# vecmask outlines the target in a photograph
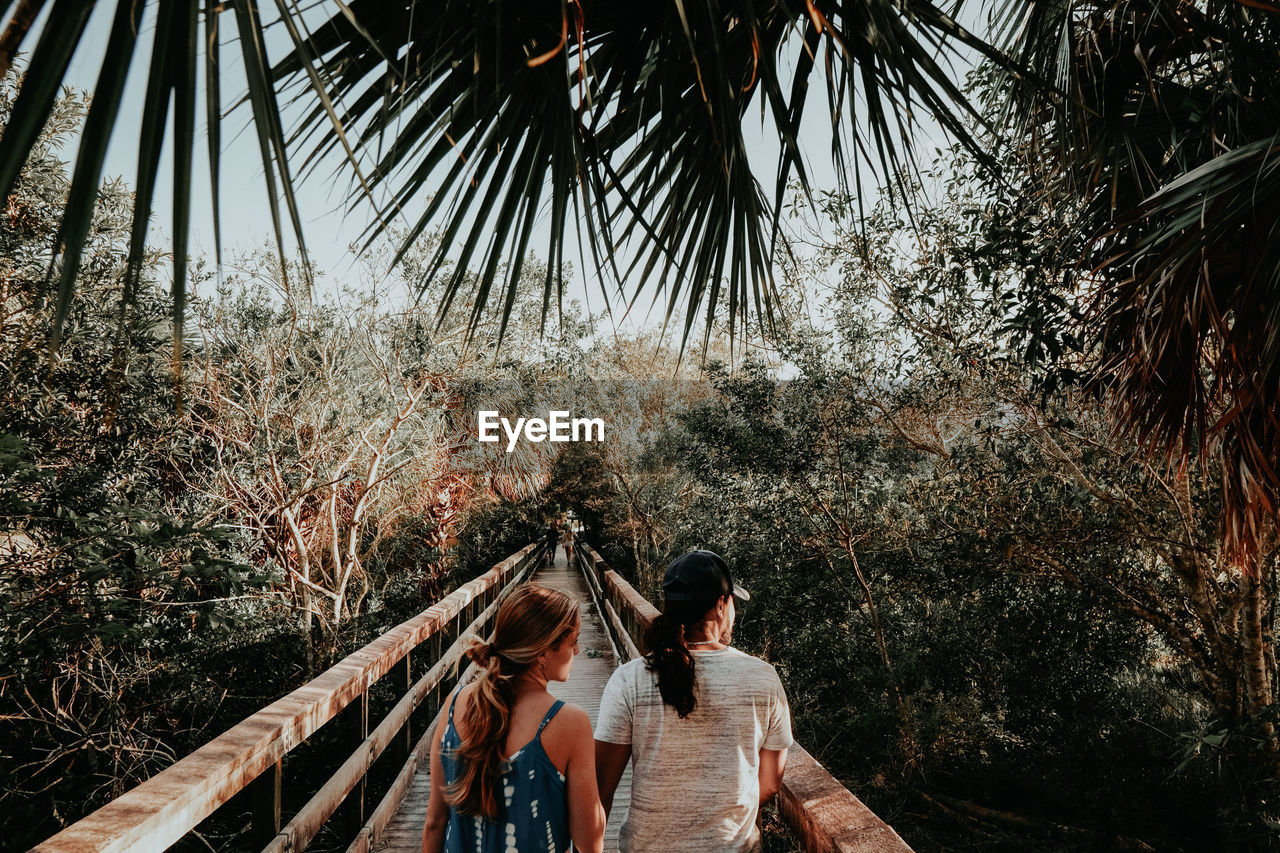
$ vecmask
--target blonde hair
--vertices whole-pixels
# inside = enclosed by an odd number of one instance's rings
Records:
[[[445,802],[460,812],[495,819],[499,816],[498,786],[503,762],[502,755],[515,696],[515,682],[542,654],[567,640],[579,623],[578,604],[569,596],[556,590],[534,584],[526,584],[516,589],[498,608],[493,633],[489,642],[473,636],[468,642],[466,653],[482,669],[470,700],[462,714],[462,721],[468,735],[456,752],[461,765],[460,776],[445,790]]]

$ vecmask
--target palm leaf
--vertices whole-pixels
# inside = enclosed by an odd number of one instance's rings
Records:
[[[141,123],[132,224],[121,311],[126,312],[131,304],[142,269],[151,208],[164,138],[172,85],[173,62],[169,59],[169,50],[181,48],[181,43],[172,40],[177,12],[177,3],[159,4]]]
[[[193,155],[195,139],[197,33],[197,3],[180,3],[174,20],[172,35],[178,48],[169,53],[174,97],[174,148],[173,263],[174,337],[173,352],[175,380],[180,383],[186,297]]]
[[[60,85],[93,7],[93,0],[59,0],[54,6],[33,52],[3,135],[0,139],[0,197],[7,198],[13,190],[21,169],[51,110]]]
[[[141,20],[142,6],[129,0],[120,0],[117,6],[102,65],[95,88],[96,94],[86,117],[66,205],[55,244],[61,253],[61,269],[53,331],[53,347],[58,345],[64,323],[71,307],[80,259],[92,222],[103,165],[111,132],[117,115]]]
[[[305,241],[283,134],[279,108],[274,89],[269,83],[262,24],[254,0],[233,0],[250,102],[267,186],[268,200],[284,282],[288,287],[288,277],[276,181],[277,168],[280,176],[280,186],[304,262],[304,273],[310,286],[309,266]]]
[[[1280,202],[1280,154],[1275,128],[1280,125],[1280,13],[1237,6],[1140,5],[1102,0],[1057,0],[1008,7],[999,24],[1017,35],[1011,49],[1063,91],[1056,97],[1007,81],[1015,139],[1023,145],[1030,189],[1046,204],[1078,212],[1072,222],[1093,297],[1085,345],[1095,383],[1108,389],[1118,425],[1171,462],[1216,451],[1223,463],[1225,547],[1231,557],[1251,562],[1280,501],[1280,280],[1280,231],[1274,211]]]
[[[13,15],[0,38],[0,77],[7,75],[19,47],[45,4],[45,0],[22,0]],[[3,0],[0,4],[0,21],[8,12],[13,0]]]
[[[175,357],[180,357],[183,312],[185,308],[196,102],[195,67],[201,48],[195,30],[202,7],[205,15],[206,109],[216,252],[221,260],[219,184],[221,90],[217,19],[225,4],[187,0],[146,3],[136,0],[119,0],[84,132],[58,241],[58,298],[52,342],[56,346],[73,298],[80,257],[91,220],[107,144],[115,128],[122,89],[146,5],[156,6],[156,29],[141,121],[134,213],[125,278],[122,318],[132,302],[141,268],[170,98],[175,98],[174,137],[174,281]],[[50,110],[95,3],[91,0],[58,0],[45,18],[0,145],[0,192],[10,193]],[[283,240],[276,177],[305,261],[307,253],[274,90],[270,87],[262,36],[263,27],[253,3],[236,1],[229,5],[236,10],[255,126],[260,137],[274,227],[284,267]],[[0,38],[0,65],[7,66],[40,11],[41,2],[22,2]]]
[[[220,35],[218,27],[219,0],[206,0],[204,12],[205,20],[205,91],[207,152],[210,175],[210,195],[213,215],[212,219],[214,235],[215,259],[218,270],[222,269],[222,249],[220,215],[221,112],[220,61]]]

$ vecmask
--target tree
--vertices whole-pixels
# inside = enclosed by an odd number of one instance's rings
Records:
[[[1050,315],[1050,326],[1073,325],[1069,310],[1085,315],[1083,342],[1090,378],[1109,395],[1112,412],[1123,429],[1164,457],[1218,466],[1223,498],[1223,547],[1251,575],[1266,570],[1280,507],[1280,269],[1280,136],[1280,8],[1265,2],[1166,4],[1070,0],[1005,6],[1014,52],[1045,79],[1059,80],[1059,94],[1016,83],[998,87],[1017,122],[1014,180],[1041,205],[1066,211],[1067,231],[1023,235],[1026,240],[1065,238],[1077,248],[1078,266],[1067,279],[1035,292],[1028,309],[1057,298],[1066,309]]]
[[[555,450],[521,441],[515,452],[488,452],[476,446],[475,399],[505,400],[504,411],[541,404],[546,380],[571,369],[571,355],[589,324],[569,305],[558,338],[537,339],[539,316],[530,316],[526,299],[515,307],[507,354],[520,360],[492,366],[496,318],[487,317],[480,326],[484,337],[465,346],[460,327],[437,329],[420,306],[398,307],[386,291],[415,266],[416,254],[390,271],[375,265],[386,253],[373,257],[365,276],[384,287],[352,288],[321,302],[289,289],[269,254],[259,252],[237,261],[212,296],[194,300],[196,324],[186,376],[191,398],[188,415],[199,442],[211,449],[209,465],[189,473],[188,487],[218,505],[223,516],[251,530],[268,563],[283,572],[282,585],[303,622],[309,672],[324,667],[344,625],[362,615],[368,597],[381,598],[379,587],[408,572],[422,575],[423,591],[440,592],[450,573],[448,552],[469,509],[498,497],[514,501],[530,496],[545,484]],[[387,565],[384,552],[408,529],[433,556],[424,565]]]
[[[846,197],[833,193],[823,211],[834,220],[835,238],[818,250],[815,268],[838,268],[839,333],[840,355],[863,381],[850,392],[880,413],[879,427],[934,460],[929,488],[941,505],[924,514],[927,533],[955,543],[967,563],[1072,587],[1124,620],[1135,620],[1158,641],[1156,660],[1178,660],[1189,678],[1189,692],[1209,714],[1195,738],[1196,749],[1222,760],[1222,809],[1247,807],[1250,821],[1267,821],[1280,752],[1276,731],[1276,581],[1280,563],[1272,519],[1263,519],[1263,549],[1253,562],[1240,563],[1221,522],[1229,490],[1212,472],[1232,466],[1226,447],[1210,444],[1200,466],[1168,465],[1150,457],[1132,437],[1119,433],[1097,397],[1070,381],[1060,388],[1045,384],[1018,353],[1027,338],[1020,288],[1060,281],[1060,269],[1047,264],[1029,270],[1017,240],[992,250],[990,232],[1033,233],[1044,215],[1038,204],[976,204],[997,195],[962,168],[931,173],[937,203],[907,223],[889,200],[871,213],[866,239]],[[1082,370],[1080,356],[1068,347],[1047,359],[1057,368]],[[1070,255],[1050,246],[1041,257],[1070,263]],[[874,301],[893,309],[879,312],[862,307]],[[1227,823],[1245,824],[1236,814]]]

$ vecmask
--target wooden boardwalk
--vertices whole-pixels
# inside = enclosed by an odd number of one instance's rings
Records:
[[[594,725],[598,714],[601,692],[616,664],[611,647],[582,575],[567,565],[563,549],[558,549],[554,566],[540,570],[534,578],[536,582],[564,591],[580,601],[581,629],[578,655],[575,660],[570,679],[563,683],[552,683],[549,689],[552,694],[587,711]],[[425,761],[376,847],[379,853],[415,853],[421,849],[421,834],[430,787],[427,765]],[[629,766],[614,797],[615,806],[606,831],[605,852],[612,853],[617,850],[617,836],[630,796],[630,771]]]

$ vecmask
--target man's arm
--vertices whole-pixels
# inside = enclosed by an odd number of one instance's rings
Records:
[[[759,755],[759,800],[762,805],[780,792],[789,747],[793,744],[789,707],[785,692],[775,670],[770,667],[773,683],[773,695],[769,703],[768,722]]]
[[[775,750],[761,749],[759,755],[759,801],[762,806],[780,792],[785,768],[787,753],[787,749]]]
[[[630,744],[616,744],[596,739],[595,744],[596,775],[600,798],[606,818],[610,813],[615,792],[631,755],[632,749]]]

